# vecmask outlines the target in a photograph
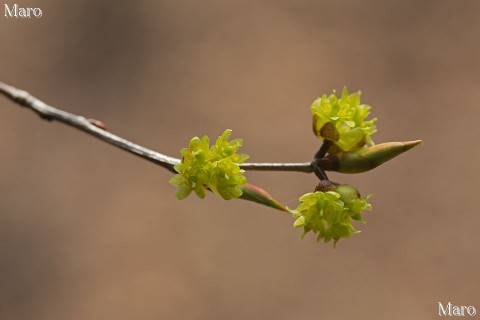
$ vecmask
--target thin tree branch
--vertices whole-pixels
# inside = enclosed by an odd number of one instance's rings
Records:
[[[328,177],[325,172],[324,170],[319,164],[321,160],[326,154],[331,145],[331,141],[329,140],[323,140],[323,142],[321,146],[315,155],[314,154],[314,159],[312,163],[312,167],[314,168],[314,172],[317,177],[322,181],[329,181]]]
[[[313,172],[312,162],[307,162],[305,163],[246,163],[238,165],[245,170],[256,171],[291,171],[309,173]]]
[[[0,93],[14,102],[35,112],[42,118],[50,121],[55,120],[83,131],[106,142],[147,160],[161,166],[175,174],[174,165],[180,163],[180,159],[174,158],[152,150],[115,135],[105,130],[94,120],[90,120],[82,116],[76,115],[50,106],[26,92],[1,82],[0,83]],[[270,171],[292,171],[310,173],[314,171],[312,162],[306,163],[246,163],[239,165],[245,170]]]
[[[76,128],[81,130],[102,140],[159,165],[167,169],[172,172],[175,172],[174,165],[180,163],[179,159],[173,158],[154,151],[117,136],[94,125],[84,117],[73,114],[60,110],[48,105],[26,92],[0,82],[0,92],[13,101],[36,112],[42,118],[50,121],[55,120]]]

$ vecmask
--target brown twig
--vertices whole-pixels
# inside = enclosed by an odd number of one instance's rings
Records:
[[[99,121],[93,120],[58,109],[46,104],[25,91],[0,82],[0,93],[16,103],[35,112],[42,118],[50,121],[55,120],[83,131],[104,141],[165,168],[175,174],[174,166],[180,162],[180,159],[174,158],[152,150],[134,143],[104,130],[104,125],[98,125]],[[267,171],[292,171],[310,173],[314,171],[314,167],[310,161],[303,163],[245,163],[240,165],[241,168],[246,170]]]

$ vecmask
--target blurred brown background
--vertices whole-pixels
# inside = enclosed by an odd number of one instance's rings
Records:
[[[359,175],[329,174],[333,180],[354,183],[364,194],[373,193],[374,212],[368,213],[361,234],[339,242],[337,249],[315,242],[311,234],[302,242],[290,216],[252,203],[236,200],[227,202],[210,195],[203,202],[193,196],[181,202],[174,198],[175,189],[167,183],[171,173],[61,124],[45,122],[32,113],[0,97],[0,319],[434,319],[438,317],[438,301],[480,307],[479,277],[480,211],[478,203],[479,167],[480,1],[132,1],[86,1],[34,0],[16,2],[21,6],[41,7],[42,19],[8,19],[0,17],[0,80],[27,90],[52,105],[106,122],[112,132],[175,157],[193,135],[219,135],[226,127],[245,140],[244,152],[251,154],[251,161],[309,161],[320,143],[311,133],[309,107],[316,96],[347,85],[352,91],[361,89],[363,102],[373,105],[373,115],[379,118],[375,142],[423,139],[424,145],[373,171]],[[265,188],[280,201],[294,208],[298,196],[315,188],[316,177],[299,173],[248,173],[249,180]]]

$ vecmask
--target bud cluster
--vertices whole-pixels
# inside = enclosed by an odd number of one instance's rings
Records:
[[[176,193],[176,197],[180,200],[186,198],[193,190],[201,198],[205,197],[207,188],[223,198],[227,200],[240,197],[242,194],[242,187],[246,184],[247,178],[243,175],[245,171],[239,168],[238,164],[245,162],[249,155],[236,153],[243,143],[242,139],[236,139],[229,141],[232,131],[228,128],[216,141],[214,145],[210,147],[208,135],[201,138],[195,137],[190,140],[189,147],[181,150],[182,162],[174,167],[179,174],[170,179],[170,183],[179,188]]]
[[[177,199],[184,199],[193,191],[201,198],[205,198],[207,188],[224,199],[240,198],[256,202],[283,211],[290,211],[295,219],[294,228],[303,228],[302,238],[311,231],[317,235],[317,241],[329,242],[334,239],[334,248],[340,238],[347,238],[354,233],[359,233],[351,222],[356,221],[364,223],[362,212],[366,210],[371,211],[373,207],[367,201],[372,195],[362,198],[353,186],[346,184],[339,184],[328,180],[325,171],[335,171],[345,173],[358,173],[370,170],[421,143],[420,140],[404,142],[392,142],[375,145],[370,136],[376,132],[376,118],[365,120],[370,114],[371,107],[360,102],[360,92],[349,94],[345,86],[340,97],[334,92],[316,99],[311,106],[314,134],[324,141],[309,167],[321,180],[314,192],[305,194],[298,199],[300,203],[296,209],[288,209],[271,197],[268,193],[254,185],[248,184],[244,172],[239,165],[247,160],[248,156],[244,154],[236,154],[243,142],[240,138],[229,141],[232,131],[228,129],[217,139],[215,144],[210,147],[210,140],[206,135],[201,138],[195,137],[190,140],[189,147],[181,150],[182,162],[174,167],[178,174],[169,180],[171,184],[178,187],[176,194]]]
[[[311,111],[313,118],[313,130],[316,136],[322,139],[330,140],[333,144],[329,151],[331,153],[338,151],[351,151],[360,148],[366,144],[374,144],[370,136],[377,131],[375,126],[376,118],[367,121],[366,119],[370,113],[371,107],[360,103],[360,92],[349,94],[345,86],[339,99],[334,92],[328,96],[325,94],[314,101],[311,107]]]
[[[364,222],[361,213],[365,210],[372,210],[371,204],[366,201],[372,196],[370,195],[364,198],[360,198],[356,189],[352,185],[343,184],[337,186],[334,190],[325,192],[319,191],[312,193],[308,193],[299,198],[301,204],[294,210],[290,210],[295,219],[294,227],[299,228],[303,228],[304,232],[302,238],[310,231],[316,234],[318,233],[317,242],[323,239],[326,243],[334,239],[334,247],[340,238],[347,238],[352,234],[358,232],[352,224],[352,220]]]

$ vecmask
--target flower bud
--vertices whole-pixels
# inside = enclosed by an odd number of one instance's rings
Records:
[[[335,191],[340,194],[341,200],[345,202],[346,204],[351,203],[358,200],[360,198],[360,194],[357,190],[357,189],[352,186],[348,184],[341,184],[336,187],[334,191]]]

